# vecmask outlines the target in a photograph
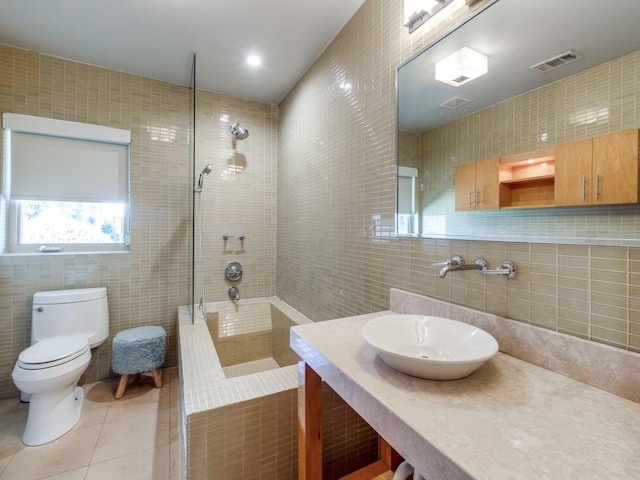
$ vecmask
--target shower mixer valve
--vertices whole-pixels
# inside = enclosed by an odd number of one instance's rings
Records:
[[[243,273],[243,269],[242,265],[238,262],[230,262],[225,269],[225,278],[231,282],[235,282],[241,279]]]

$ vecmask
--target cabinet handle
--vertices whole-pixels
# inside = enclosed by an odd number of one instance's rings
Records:
[[[600,192],[600,178],[599,174],[596,174],[595,191],[595,200],[599,200]]]
[[[586,199],[587,192],[586,190],[587,184],[587,180],[586,175],[583,175],[582,177],[583,181],[582,190],[582,200],[585,201],[586,201],[587,197]]]
[[[469,205],[470,209],[472,207],[474,203],[473,197],[475,192],[471,191],[469,193]]]
[[[479,196],[480,198],[480,191],[476,191],[475,194],[475,199],[476,209],[480,203]]]

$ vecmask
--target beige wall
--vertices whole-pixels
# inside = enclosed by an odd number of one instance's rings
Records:
[[[41,116],[131,129],[132,135],[131,164],[132,246],[129,254],[26,256],[0,256],[0,399],[16,395],[10,374],[19,352],[29,345],[32,295],[35,291],[97,286],[108,287],[110,315],[110,340],[95,351],[85,379],[90,381],[110,376],[112,336],[123,328],[152,324],[163,326],[169,334],[167,365],[176,365],[176,307],[189,302],[191,209],[189,149],[190,92],[187,88],[0,45],[0,111]],[[273,295],[274,291],[275,247],[275,198],[277,150],[277,107],[198,91],[197,99],[196,166],[198,173],[206,163],[213,163],[214,171],[205,181],[205,189],[201,195],[204,214],[206,289],[208,302],[226,297],[226,286],[222,268],[228,259],[237,259],[246,264],[245,278],[240,288],[245,296]],[[222,113],[250,128],[251,136],[233,149],[227,123],[219,120]],[[222,231],[232,234],[247,233],[247,241],[230,251],[223,251]],[[227,176],[224,171],[236,166],[243,167],[242,173]],[[200,295],[200,275],[198,270],[196,295]],[[168,141],[154,140],[159,131]]]
[[[389,305],[389,287],[403,288],[530,323],[640,351],[640,313],[638,302],[638,248],[521,243],[392,238],[395,203],[395,68],[423,46],[430,36],[419,31],[410,36],[402,25],[402,3],[391,0],[368,0],[280,105],[280,162],[278,170],[278,234],[277,295],[315,320],[386,309]],[[484,255],[493,266],[507,258],[515,261],[521,269],[517,280],[509,281],[459,271],[440,280],[430,263],[450,258],[453,253],[471,259]],[[616,216],[613,208],[609,220],[629,221],[629,216]],[[545,224],[532,219],[531,229],[545,229]],[[631,212],[632,222],[638,214]]]

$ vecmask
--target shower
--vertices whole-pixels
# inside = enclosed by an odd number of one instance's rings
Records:
[[[201,172],[198,179],[196,186],[194,188],[194,192],[199,193],[202,191],[203,187],[203,183],[204,175],[209,175],[213,169],[212,165],[211,164],[207,164]]]
[[[233,136],[238,140],[242,140],[246,139],[249,135],[249,133],[247,129],[242,127],[239,123],[235,123],[230,126],[230,130]]]
[[[205,289],[205,277],[203,253],[202,212],[202,205],[199,194],[198,196],[198,204],[199,230],[198,228],[199,237],[201,273],[201,288],[202,288],[200,301],[198,308],[202,313],[206,320],[207,314],[206,310]],[[213,168],[212,164],[207,164],[201,172],[197,182],[193,189],[194,193],[193,192],[194,198],[198,194],[202,193],[203,187],[204,176],[208,175],[212,172]]]
[[[207,163],[200,173],[196,183],[193,188],[193,203],[194,221],[192,227],[192,237],[194,247],[192,253],[192,272],[193,292],[192,299],[195,303],[195,266],[195,245],[199,243],[199,254],[201,290],[200,302],[198,308],[202,313],[205,319],[207,317],[206,304],[204,255],[203,238],[203,222],[201,193],[203,191],[204,177],[213,171],[213,166]],[[249,135],[249,131],[238,123],[233,123],[230,127],[230,131],[233,137],[234,145],[236,140],[245,140]],[[198,241],[196,244],[196,232],[195,228],[196,220],[195,216],[196,212],[198,220]],[[195,147],[193,147],[192,155],[195,159]],[[194,109],[195,111],[195,96],[193,100]],[[194,70],[195,68],[195,55],[194,57]],[[195,113],[193,121],[195,126]],[[193,143],[195,146],[195,137]],[[195,168],[193,174],[195,177]]]

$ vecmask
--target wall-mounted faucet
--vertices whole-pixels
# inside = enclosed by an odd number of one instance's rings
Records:
[[[477,258],[473,264],[466,264],[462,257],[456,255],[449,260],[444,262],[434,263],[430,266],[437,268],[443,267],[439,273],[439,278],[445,278],[448,272],[455,271],[460,271],[475,270],[478,274],[485,275],[498,275],[505,276],[509,279],[516,278],[517,272],[517,266],[512,262],[507,260],[501,263],[499,267],[495,269],[489,269],[489,263],[483,258]]]
[[[445,262],[437,263],[432,264],[433,267],[443,267],[439,273],[439,278],[445,278],[448,272],[454,271],[481,270],[486,267],[485,264],[480,263],[476,262],[472,264],[466,264],[463,258],[459,256],[455,256],[450,260]]]
[[[463,257],[456,255],[454,255],[451,259],[443,262],[432,263],[431,266],[435,268],[442,268],[440,275],[441,279],[445,277],[447,272],[450,271],[448,268],[457,266],[465,264]]]

